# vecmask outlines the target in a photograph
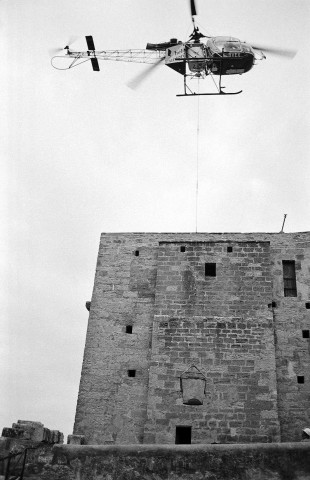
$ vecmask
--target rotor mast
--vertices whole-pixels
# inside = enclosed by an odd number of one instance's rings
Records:
[[[190,0],[190,4],[191,14],[193,26],[193,32],[190,36],[190,40],[191,40],[194,42],[200,42],[200,39],[204,37],[206,36],[204,35],[199,32],[199,28],[196,26],[195,22],[195,18],[194,18],[197,14],[197,12],[195,4],[195,0]]]

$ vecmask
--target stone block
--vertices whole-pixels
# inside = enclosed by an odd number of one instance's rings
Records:
[[[11,428],[3,428],[2,435],[4,437],[35,442],[41,442],[53,444],[58,443],[63,443],[63,435],[60,431],[56,430],[50,430],[44,427],[44,425],[40,422],[28,421],[19,419],[17,423],[13,423]]]
[[[12,429],[6,429],[4,436],[8,436],[12,438],[18,438],[26,440],[31,440],[37,442],[43,441],[44,435],[44,425],[40,422],[28,421],[22,420],[18,420],[18,422],[12,424]]]
[[[85,443],[85,437],[84,435],[80,435],[70,434],[67,438],[67,444],[76,445],[84,445]]]

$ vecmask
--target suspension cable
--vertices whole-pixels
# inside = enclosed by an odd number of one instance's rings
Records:
[[[198,226],[198,203],[199,181],[199,143],[200,121],[200,104],[199,100],[200,96],[199,94],[197,97],[197,125],[196,146],[196,191],[195,220],[195,224],[196,232],[197,234]],[[200,86],[199,81],[199,77],[198,80],[198,95],[199,93],[199,88]]]

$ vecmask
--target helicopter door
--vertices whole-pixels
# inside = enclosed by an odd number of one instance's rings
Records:
[[[199,73],[205,70],[206,66],[206,60],[205,49],[203,44],[189,44],[187,47],[186,56],[188,63],[190,71],[194,73]]]

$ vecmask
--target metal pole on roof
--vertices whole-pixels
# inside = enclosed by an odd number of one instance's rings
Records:
[[[284,217],[281,231],[278,233],[284,233],[283,228],[284,230],[285,219],[286,221],[287,214],[284,214]]]

